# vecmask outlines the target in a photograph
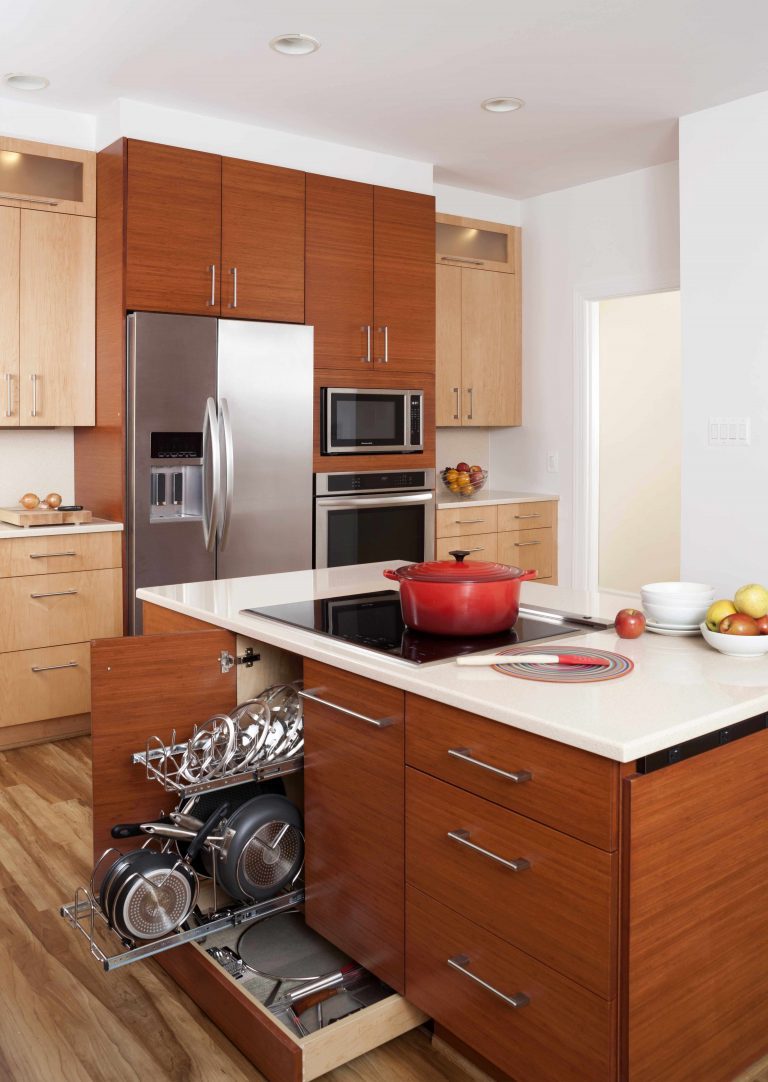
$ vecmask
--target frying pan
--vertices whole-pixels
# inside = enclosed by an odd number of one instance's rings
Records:
[[[195,834],[183,859],[173,852],[159,852],[148,849],[134,850],[117,858],[104,877],[99,892],[100,905],[110,925],[125,939],[154,939],[169,933],[186,920],[195,905],[198,887],[198,877],[190,866],[211,831],[227,815],[228,805],[223,803],[212,813]]]

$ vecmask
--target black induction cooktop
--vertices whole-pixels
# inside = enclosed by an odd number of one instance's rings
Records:
[[[359,594],[272,606],[248,608],[240,611],[247,614],[265,617],[352,643],[365,648],[413,663],[420,664],[445,660],[458,656],[573,633],[584,628],[558,619],[552,620],[521,614],[514,626],[507,631],[487,636],[463,638],[422,634],[407,628],[402,619],[399,593],[394,590]]]

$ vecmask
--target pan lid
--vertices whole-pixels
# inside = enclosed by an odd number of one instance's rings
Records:
[[[470,554],[470,550],[451,550],[452,560],[437,560],[407,565],[397,568],[394,574],[400,580],[430,582],[478,583],[508,581],[522,578],[527,573],[517,567],[495,562],[477,561],[465,563],[465,557]]]

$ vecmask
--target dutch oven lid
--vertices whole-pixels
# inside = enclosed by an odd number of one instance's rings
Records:
[[[403,566],[396,569],[397,578],[401,580],[429,582],[452,582],[477,583],[507,581],[522,577],[526,573],[520,568],[499,563],[479,561],[464,562],[466,556],[470,554],[469,550],[451,550],[452,560],[422,562]]]

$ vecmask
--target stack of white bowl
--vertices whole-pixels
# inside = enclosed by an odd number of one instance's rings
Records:
[[[714,599],[714,587],[705,584],[686,582],[658,582],[645,585],[641,589],[642,609],[646,617],[646,626],[648,631],[669,635],[696,635],[701,633],[699,626],[704,620],[707,611]]]

